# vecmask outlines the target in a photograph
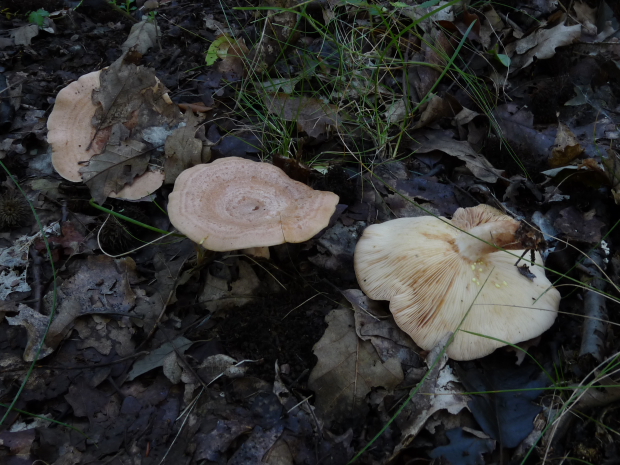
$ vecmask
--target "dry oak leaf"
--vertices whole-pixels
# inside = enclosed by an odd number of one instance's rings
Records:
[[[160,31],[158,26],[146,16],[142,21],[133,25],[126,41],[122,44],[121,49],[124,55],[132,48],[143,56],[149,49],[157,44],[157,39],[160,34]]]
[[[510,55],[516,52],[517,56],[512,56],[512,66],[511,72],[524,68],[533,62],[534,58],[541,59],[547,59],[554,56],[556,48],[561,46],[570,45],[581,36],[581,25],[568,26],[560,24],[550,29],[538,29],[533,33],[507,46],[506,51]]]
[[[100,87],[93,91],[92,100],[94,105],[99,106],[93,119],[93,126],[104,129],[117,123],[128,123],[128,129],[165,125],[172,126],[177,123],[180,117],[180,113],[177,106],[173,104],[167,95],[167,89],[156,77],[152,69],[122,62],[118,60],[108,68],[101,71],[100,78]]]
[[[502,171],[493,167],[492,165],[483,155],[476,152],[467,141],[458,141],[453,139],[450,135],[436,131],[425,130],[414,134],[415,141],[409,146],[418,153],[428,153],[437,150],[456,157],[465,163],[468,169],[479,179],[485,182],[494,183],[502,176]]]
[[[311,372],[308,383],[309,388],[315,391],[316,398],[315,407],[320,418],[328,423],[335,420],[362,418],[366,410],[365,397],[373,387],[383,386],[389,391],[403,381],[403,371],[396,357],[382,362],[371,342],[360,340],[356,334],[354,313],[350,309],[334,309],[325,317],[328,326],[322,338],[314,345],[313,350],[318,359],[317,364]]]
[[[173,184],[176,179],[181,172],[195,165],[202,163],[202,141],[195,137],[198,130],[203,127],[198,119],[191,110],[186,112],[187,124],[175,130],[165,141],[165,151],[166,159],[164,163],[165,181],[166,184]]]
[[[584,153],[585,149],[580,144],[578,139],[568,126],[560,122],[559,124],[554,146],[551,157],[548,164],[553,168],[559,167],[567,165]]]
[[[6,317],[7,322],[11,325],[20,325],[25,327],[27,332],[27,342],[23,357],[24,361],[29,362],[34,361],[48,326],[49,322],[49,316],[42,315],[29,307],[19,303],[19,313],[13,317]],[[41,359],[53,352],[53,349],[44,344],[41,349],[38,359]]]
[[[305,132],[311,137],[318,138],[321,134],[326,132],[328,125],[337,127],[340,122],[340,118],[337,112],[338,110],[335,105],[325,104],[320,99],[305,97],[291,97],[283,93],[271,94],[267,94],[263,98],[269,112],[278,116],[287,121],[295,121],[300,129]]]
[[[127,185],[131,185],[136,177],[142,175],[148,167],[150,156],[146,145],[141,142],[133,140],[126,140],[117,145],[108,144],[104,152],[92,157],[87,166],[80,169],[84,183],[88,186],[93,197],[97,203],[102,204],[111,193],[117,193]]]

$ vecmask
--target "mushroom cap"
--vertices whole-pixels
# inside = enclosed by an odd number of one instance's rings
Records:
[[[164,184],[165,174],[162,170],[157,170],[155,171],[147,171],[141,175],[135,178],[131,185],[126,185],[117,193],[112,192],[108,197],[129,200],[139,200],[151,194]]]
[[[64,88],[58,93],[54,107],[47,121],[48,134],[47,139],[52,148],[52,163],[56,171],[64,178],[73,182],[81,182],[82,178],[79,171],[82,166],[78,162],[90,160],[92,156],[100,153],[107,142],[108,134],[102,134],[103,138],[98,137],[91,143],[96,132],[91,122],[97,108],[92,102],[92,91],[100,87],[100,71],[95,71],[82,76]]]
[[[327,226],[339,200],[337,195],[330,192],[316,191],[302,183],[292,180],[280,169],[270,164],[255,162],[236,157],[217,159],[213,163],[197,165],[182,172],[176,180],[173,192],[169,195],[168,212],[171,223],[181,232],[194,241],[213,251],[227,251],[255,247],[264,247],[286,243],[296,243],[308,240]]]
[[[85,165],[79,163],[87,161],[104,150],[110,135],[110,128],[102,128],[98,132],[91,122],[98,107],[92,103],[92,92],[100,88],[100,77],[101,71],[95,71],[82,76],[64,88],[58,93],[54,107],[47,121],[48,134],[47,139],[52,148],[52,164],[54,168],[63,178],[73,182],[82,182],[82,175],[79,170]],[[156,191],[163,184],[164,174],[161,170],[146,172],[134,179],[131,185],[126,185],[117,193],[112,193],[110,197],[127,200],[138,200]],[[172,103],[168,95],[164,93],[163,97],[166,102]],[[158,79],[156,86],[162,85]]]
[[[535,277],[531,280],[521,274],[515,265],[516,259],[524,250],[517,250],[512,254],[499,250],[458,229],[475,232],[488,226],[514,228],[515,220],[488,206],[480,206],[457,210],[452,221],[433,217],[402,218],[367,227],[357,245],[354,260],[356,275],[361,288],[371,299],[390,301],[390,309],[399,327],[409,334],[420,347],[426,350],[432,349],[447,332],[455,332],[463,319],[463,323],[446,353],[454,360],[469,360],[485,356],[507,343],[518,343],[538,336],[552,325],[557,315],[560,295],[545,276],[540,254],[536,253],[536,265],[528,268]],[[471,252],[476,244],[480,244],[478,258],[471,260]],[[463,243],[469,246],[470,257],[462,256]],[[475,336],[464,331],[477,333],[488,337]],[[508,240],[499,246],[506,247]]]

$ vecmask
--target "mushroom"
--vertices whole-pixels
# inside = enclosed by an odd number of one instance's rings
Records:
[[[561,296],[545,276],[541,255],[536,251],[534,265],[520,269],[516,265],[515,255],[521,255],[523,247],[514,236],[521,223],[491,207],[480,205],[475,207],[458,209],[451,220],[432,217],[402,218],[367,227],[356,247],[354,263],[357,280],[362,290],[373,300],[390,300],[390,309],[399,327],[411,336],[420,347],[426,350],[432,349],[447,332],[454,332],[459,329],[447,351],[448,356],[455,360],[470,360],[488,355],[499,347],[532,339],[550,328],[556,318]],[[499,249],[515,250],[514,255]]]
[[[314,190],[302,183],[292,180],[280,169],[270,164],[256,162],[236,157],[229,157],[216,160],[208,164],[199,164],[182,172],[176,180],[173,192],[169,195],[168,212],[171,223],[181,232],[194,241],[213,251],[227,251],[257,247],[264,247],[286,243],[299,243],[310,239],[328,225],[339,199],[335,193]]]
[[[91,122],[98,107],[92,103],[92,92],[100,87],[100,77],[101,71],[95,71],[82,76],[64,88],[58,93],[54,107],[47,121],[48,132],[47,139],[52,148],[52,164],[57,172],[64,178],[73,182],[82,182],[82,177],[80,170],[84,163],[104,150],[110,135],[110,128],[104,128],[97,131]],[[164,177],[162,171],[148,171],[135,178],[131,184],[112,196],[127,200],[137,200],[150,194],[159,188],[163,183]],[[164,101],[170,98],[164,93]],[[160,85],[158,80],[156,86]]]
[[[106,145],[109,135],[108,131],[102,131],[98,133],[91,123],[97,107],[92,103],[92,92],[100,86],[100,71],[95,71],[82,76],[64,88],[58,93],[54,107],[47,121],[48,132],[47,139],[52,148],[52,163],[56,171],[64,178],[73,182],[81,182],[82,178],[79,170],[82,166],[80,162],[88,161],[91,157],[101,152]],[[97,133],[97,137],[93,139]]]

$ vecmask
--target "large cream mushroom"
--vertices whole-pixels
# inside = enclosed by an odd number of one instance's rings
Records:
[[[314,190],[306,185],[291,179],[280,169],[270,164],[255,162],[236,157],[228,157],[206,164],[197,165],[182,172],[176,180],[173,192],[169,195],[168,212],[171,223],[181,232],[192,240],[213,251],[227,251],[257,247],[264,247],[286,243],[299,243],[310,239],[328,225],[331,216],[334,212],[339,199],[335,193]]]
[[[82,76],[61,90],[57,95],[54,107],[47,121],[48,134],[47,139],[52,148],[52,164],[54,168],[64,179],[74,182],[82,182],[82,176],[80,170],[87,161],[104,150],[110,135],[110,127],[98,130],[91,124],[97,108],[92,101],[92,92],[100,88],[100,79],[101,71],[95,71]],[[134,179],[132,185],[127,185],[117,193],[113,193],[111,197],[129,200],[137,200],[154,192],[163,184],[164,176],[161,170],[146,172]]]
[[[398,325],[423,349],[431,350],[447,332],[455,332],[463,321],[446,353],[454,360],[469,360],[485,356],[507,343],[518,343],[538,336],[554,324],[561,296],[545,276],[540,254],[536,252],[536,266],[523,262],[529,269],[515,267],[516,257],[524,253],[515,236],[520,223],[490,206],[480,205],[472,208],[458,209],[451,220],[429,217],[403,218],[367,227],[356,247],[354,262],[357,279],[362,290],[372,299],[390,301],[390,309]],[[497,248],[515,250],[514,255]],[[466,331],[488,336],[484,337],[470,334]]]

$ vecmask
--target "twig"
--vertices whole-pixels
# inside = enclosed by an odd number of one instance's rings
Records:
[[[41,274],[41,268],[43,261],[41,256],[34,246],[31,249],[31,254],[33,261],[33,266],[32,268],[33,274],[34,296],[35,306],[34,310],[39,313],[41,313],[42,299],[42,290],[43,282]]]
[[[587,269],[588,273],[583,273],[580,279],[586,282],[591,279],[590,287],[595,289],[586,291],[584,298],[584,314],[586,317],[583,324],[580,357],[591,355],[598,362],[602,361],[604,357],[605,343],[605,338],[608,326],[607,319],[606,299],[603,293],[595,290],[604,291],[606,284],[602,276],[606,266],[605,259],[606,252],[599,247],[589,253],[589,257],[583,264]]]

